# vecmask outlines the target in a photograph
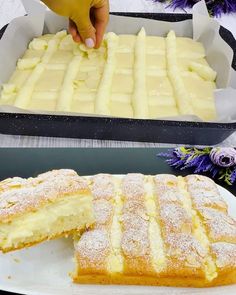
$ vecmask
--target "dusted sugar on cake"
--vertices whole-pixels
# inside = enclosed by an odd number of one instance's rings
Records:
[[[75,237],[75,247],[76,269],[73,275],[74,281],[78,283],[152,285],[198,287],[206,287],[236,283],[236,220],[229,216],[227,205],[219,192],[215,183],[207,177],[196,175],[191,175],[183,178],[165,174],[153,176],[147,176],[140,174],[129,174],[120,177],[106,174],[102,174],[91,177],[90,185],[94,200],[93,202],[96,222],[93,228],[82,234],[81,238]]]
[[[0,250],[7,252],[31,246],[40,242],[67,235],[73,232],[84,230],[94,223],[94,219],[91,194],[86,180],[77,175],[74,170],[61,170],[49,171],[34,178],[25,179],[17,177],[5,180],[0,183]]]
[[[213,94],[215,83],[216,74],[210,67],[205,58],[206,54],[202,44],[189,38],[176,37],[174,31],[170,31],[166,38],[153,36],[147,36],[143,28],[137,35],[117,35],[112,32],[106,34],[102,45],[98,50],[86,49],[84,45],[79,45],[73,42],[72,38],[64,31],[60,32],[55,35],[46,35],[35,39],[29,44],[29,48],[17,64],[17,68],[7,84],[3,84],[0,101],[0,105],[12,105],[20,108],[39,112],[43,111],[74,112],[82,114],[91,114],[144,119],[151,118],[169,117],[181,115],[196,115],[204,120],[212,120],[216,118],[215,104]]]

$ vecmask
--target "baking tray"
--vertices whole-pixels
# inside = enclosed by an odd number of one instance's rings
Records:
[[[180,121],[154,120],[149,120],[131,119],[103,117],[103,118],[84,116],[45,115],[35,114],[8,113],[0,113],[0,133],[4,134],[19,135],[44,136],[51,137],[78,138],[112,140],[148,142],[176,143],[206,145],[214,145],[220,143],[233,133],[236,129],[236,123],[220,123]],[[171,22],[177,22],[192,18],[192,14],[156,13],[111,13],[115,15],[146,18]],[[234,53],[232,66],[236,71],[236,41],[231,32],[221,26],[220,31],[221,36],[230,46]],[[1,30],[0,38],[3,35],[6,27]]]
[[[184,176],[192,172],[188,170],[181,171],[177,170],[170,167],[163,158],[157,157],[157,154],[168,151],[164,148],[136,149],[131,148],[129,149],[91,149],[87,148],[81,149],[72,148],[68,149],[64,148],[60,149],[48,148],[50,149],[36,149],[32,148],[20,149],[12,149],[2,148],[0,151],[0,180],[10,177],[15,176],[27,177],[36,176],[40,173],[54,169],[67,168],[76,170],[81,175],[91,175],[99,173],[124,174],[131,172],[136,172],[146,174],[171,174]],[[163,291],[159,291],[159,287],[153,287],[153,294],[167,294],[171,295],[182,294],[180,291],[167,288]],[[222,286],[220,291],[216,292],[213,288],[209,288],[209,293],[204,290],[202,293],[207,294],[227,294]],[[236,186],[229,186],[221,182],[217,182],[235,195],[236,195]],[[108,293],[110,289],[104,288],[104,294],[127,294],[128,291],[122,293],[123,288],[119,293],[112,292]],[[101,291],[93,292],[94,293],[80,291],[80,294],[102,294]],[[1,281],[4,278],[0,278],[0,293],[6,295],[14,294],[1,291]],[[138,294],[145,294],[145,290],[140,285]],[[186,288],[183,294],[193,294]],[[14,289],[14,276],[11,279]],[[195,292],[198,295],[200,292],[197,288]],[[45,287],[48,295],[50,291]],[[78,290],[72,294],[79,294]],[[15,254],[17,258],[17,252]],[[35,289],[37,290],[37,285]]]

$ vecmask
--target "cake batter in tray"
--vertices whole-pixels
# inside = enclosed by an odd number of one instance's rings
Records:
[[[194,114],[206,121],[212,120],[216,118],[215,104],[213,94],[215,87],[216,72],[207,64],[205,57],[205,50],[202,44],[189,38],[177,37],[173,30],[168,33],[166,37],[147,36],[143,27],[137,35],[118,35],[112,32],[106,34],[101,47],[96,50],[88,49],[83,45],[76,44],[70,35],[63,31],[53,34],[44,35],[31,41],[25,54],[18,60],[16,69],[8,83],[3,84],[3,90],[0,99],[0,104],[12,105],[24,109],[39,111],[49,111],[76,112],[82,114],[89,114],[144,119]]]

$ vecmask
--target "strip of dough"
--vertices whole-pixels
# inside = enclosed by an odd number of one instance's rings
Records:
[[[27,108],[30,102],[36,84],[43,72],[44,72],[46,64],[49,62],[52,56],[57,49],[61,40],[62,36],[62,32],[58,32],[48,43],[48,46],[41,60],[41,63],[37,64],[29,78],[28,78],[16,97],[14,105],[17,107],[25,109],[26,108]]]
[[[132,99],[132,101],[134,112],[134,117],[140,119],[140,118],[144,119],[149,117],[148,101],[147,97],[146,84],[146,33],[144,29],[145,28],[142,28],[138,35],[136,40],[135,53],[134,76],[134,91]]]
[[[185,88],[180,72],[178,68],[177,58],[176,47],[176,36],[174,31],[170,31],[167,36],[166,41],[167,68],[168,76],[174,90],[177,106],[179,111],[181,115],[186,114],[190,115],[194,113],[189,96]]]
[[[109,100],[110,102],[111,91],[113,76],[115,71],[116,65],[116,50],[118,46],[119,37],[118,37],[115,33],[111,32],[107,34],[107,63],[106,63],[102,78],[100,83],[95,101],[95,113],[102,115],[110,115]]]
[[[66,112],[73,111],[72,109],[71,111],[71,105],[73,97],[74,89],[74,80],[79,70],[79,68],[82,58],[82,54],[75,56],[70,63],[66,72],[61,90],[58,101],[56,107],[57,111],[62,111]]]

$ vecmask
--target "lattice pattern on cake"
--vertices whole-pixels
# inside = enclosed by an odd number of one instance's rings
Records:
[[[113,33],[107,33],[100,49],[96,50],[87,50],[84,46],[74,43],[70,35],[63,31],[53,35],[46,35],[35,39],[30,43],[29,48],[18,62],[16,70],[7,84],[3,85],[0,102],[1,105],[12,105],[25,109],[37,111],[44,110],[48,111],[75,112],[83,114],[93,114],[135,118],[155,118],[188,114],[194,114],[205,120],[215,119],[215,108],[213,94],[215,83],[216,74],[209,66],[205,59],[205,51],[203,45],[188,38],[177,38],[172,30],[166,38],[151,36],[147,36],[143,28],[138,35],[117,35]]]
[[[188,176],[184,178],[171,175],[146,176],[141,174],[129,174],[122,177],[102,174],[91,178],[92,193],[96,196],[94,202],[96,221],[95,227],[82,235],[81,240],[75,242],[77,268],[74,279],[79,282],[119,283],[120,282],[142,284],[142,278],[158,278],[151,284],[161,284],[157,279],[169,278],[173,286],[176,279],[182,279],[182,285],[188,285],[188,279],[192,278],[196,285],[197,279],[202,282],[202,286],[213,283],[221,274],[230,269],[235,275],[236,265],[236,221],[228,215],[227,205],[220,195],[214,182],[206,177],[195,175]],[[206,193],[208,202],[203,202],[201,198]],[[201,199],[197,201],[198,194]],[[141,277],[135,281],[132,279]]]

